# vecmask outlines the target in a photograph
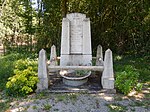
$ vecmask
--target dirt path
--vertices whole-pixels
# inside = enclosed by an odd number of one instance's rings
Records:
[[[128,97],[121,94],[108,94],[102,93],[96,94],[76,93],[64,93],[58,94],[46,93],[34,94],[30,95],[26,98],[16,98],[12,100],[9,103],[9,105],[6,110],[8,110],[4,112],[19,112],[17,111],[26,112],[150,112],[150,88],[149,87],[143,88],[142,92],[138,94],[135,94],[133,91]],[[0,100],[1,102],[2,102],[2,100]],[[3,101],[3,102],[5,103],[5,101]],[[0,106],[1,108],[1,104]]]

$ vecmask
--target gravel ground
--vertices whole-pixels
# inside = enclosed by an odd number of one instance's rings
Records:
[[[17,98],[5,96],[5,93],[1,92],[0,93],[0,112],[150,112],[150,85],[146,83],[140,93],[138,93],[134,91],[129,94],[126,96],[122,94],[117,93],[115,94],[97,93],[93,94],[80,92],[81,93],[57,93],[43,92],[36,94],[34,93],[25,97],[19,97]]]
[[[8,112],[19,112],[17,111],[26,112],[150,112],[150,100],[149,102],[150,96],[150,92],[149,90],[150,88],[147,89],[142,91],[142,93],[136,94],[134,93],[136,92],[131,93],[128,97],[121,94],[108,94],[102,93],[96,94],[76,93],[61,93],[57,94],[51,93],[47,93],[33,94],[24,99],[19,99],[10,103],[10,108]]]

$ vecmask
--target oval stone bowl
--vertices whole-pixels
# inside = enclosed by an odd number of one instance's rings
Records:
[[[72,77],[68,76],[65,74],[69,74],[74,72],[74,70],[62,70],[58,73],[63,77],[63,82],[65,85],[72,86],[76,86],[74,87],[79,86],[84,84],[88,81],[88,77],[91,75],[91,71],[87,72],[88,73],[83,76],[79,77],[74,77],[76,76]]]

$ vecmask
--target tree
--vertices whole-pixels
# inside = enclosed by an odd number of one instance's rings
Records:
[[[2,32],[0,35],[1,39],[2,39],[4,44],[7,48],[7,51],[14,51],[16,50],[18,52],[23,50],[22,44],[26,45],[27,47],[24,48],[26,52],[27,51],[31,50],[32,46],[31,46],[29,50],[28,46],[32,45],[32,39],[34,33],[33,26],[34,26],[33,21],[36,18],[33,18],[34,10],[33,12],[32,5],[32,1],[28,0],[5,0],[1,8],[2,12],[1,13],[1,21],[0,21]],[[20,45],[21,43],[21,47]]]
[[[38,52],[41,48],[50,49],[50,45],[51,47],[54,43],[59,49],[60,45],[60,44],[61,22],[62,17],[61,16],[60,6],[61,1],[59,0],[55,1],[57,0],[50,0],[52,1],[46,0],[44,0],[39,3],[38,15],[40,16],[38,16],[39,20],[38,20],[40,24],[39,23],[37,27],[36,38],[37,36]],[[43,7],[40,7],[41,6]]]
[[[97,44],[101,44],[105,49],[110,48],[116,53],[123,54],[128,52],[137,53],[142,53],[149,52],[150,47],[149,43],[150,43],[149,35],[150,27],[150,9],[149,11],[150,5],[150,0],[133,0],[135,1],[127,0],[79,0],[81,1],[75,0],[37,0],[38,5],[36,11],[32,6],[32,0],[0,0],[0,9],[1,13],[0,20],[1,29],[0,36],[3,40],[7,40],[5,44],[7,45],[11,45],[12,48],[13,43],[18,43],[13,39],[17,37],[24,42],[29,46],[31,45],[30,49],[26,49],[32,51],[32,42],[33,38],[36,39],[37,45],[37,52],[42,48],[49,49],[52,44],[56,44],[58,52],[60,48],[61,24],[62,18],[66,16],[67,13],[71,13],[75,12],[84,13],[89,17],[91,21],[92,41],[92,45],[93,51],[96,51]]]

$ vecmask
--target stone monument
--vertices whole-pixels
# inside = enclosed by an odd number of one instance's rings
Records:
[[[51,80],[53,76],[50,76],[50,73],[55,75],[54,73],[57,71],[60,71],[59,74],[63,79],[63,83],[66,85],[75,86],[79,86],[84,84],[88,81],[90,74],[91,76],[91,71],[99,71],[100,81],[99,81],[101,84],[103,89],[111,93],[115,93],[114,84],[114,80],[113,61],[112,52],[110,49],[106,50],[103,60],[103,54],[102,47],[100,44],[97,48],[97,53],[96,58],[92,58],[91,37],[90,19],[86,17],[86,15],[85,14],[77,13],[66,14],[66,18],[63,18],[62,23],[61,45],[60,65],[58,65],[57,60],[58,60],[56,51],[56,47],[53,45],[51,48],[50,62],[48,66],[47,67],[47,63],[46,52],[42,49],[39,53],[38,70],[38,74],[39,82],[37,85],[37,91],[42,91],[40,90],[48,89],[49,85],[49,80]],[[76,70],[88,71],[85,76],[78,77],[74,76],[68,76],[71,74],[75,75],[74,74]],[[96,59],[96,64],[94,67],[92,64],[92,59]],[[102,77],[101,75],[102,72]]]
[[[60,66],[73,65],[78,65],[76,66],[85,65],[91,65],[92,58],[91,45],[91,35],[90,20],[88,17],[87,19],[85,14],[77,13],[70,13],[72,14],[67,14],[66,18],[63,18],[62,23],[62,28],[61,45],[61,55]]]

